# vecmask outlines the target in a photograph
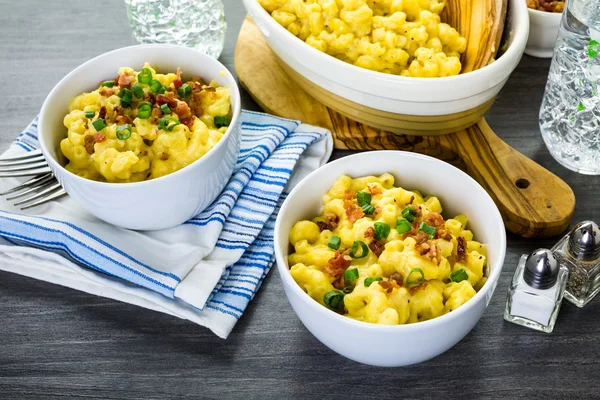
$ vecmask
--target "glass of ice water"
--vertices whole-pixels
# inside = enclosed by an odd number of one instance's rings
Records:
[[[569,0],[564,11],[540,113],[540,125],[543,138],[550,152],[556,160],[569,169],[585,174],[600,175],[600,0]]]
[[[131,26],[134,40],[140,43],[166,43],[182,45],[194,48],[217,59],[223,50],[226,29],[226,25],[222,0],[125,0],[128,18]]]

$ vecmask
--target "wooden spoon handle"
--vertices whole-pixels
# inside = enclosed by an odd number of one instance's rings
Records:
[[[568,227],[575,208],[575,196],[570,187],[558,177],[509,146],[496,135],[483,118],[475,125],[463,131],[443,137],[448,141],[449,147],[453,149],[465,164],[467,172],[483,186],[492,197],[499,208],[509,231],[524,237],[548,237],[555,236],[565,231]]]

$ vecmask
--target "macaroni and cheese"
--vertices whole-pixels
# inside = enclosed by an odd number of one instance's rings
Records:
[[[176,73],[159,74],[147,62],[141,72],[125,67],[119,69],[117,78],[101,82],[96,90],[76,96],[70,103],[69,112],[64,119],[64,124],[68,130],[67,137],[60,142],[61,151],[68,160],[66,169],[85,178],[99,181],[120,183],[141,181],[160,177],[181,169],[199,159],[216,145],[226,132],[231,112],[230,90],[220,86],[214,81],[205,85],[200,78],[195,77],[183,82],[179,68]]]
[[[445,0],[258,0],[277,22],[309,45],[339,59],[363,68],[386,73],[414,77],[439,77],[457,75],[461,69],[460,54],[466,50],[467,41],[453,27],[441,22],[440,14],[445,6]]]
[[[324,207],[323,214],[311,220],[298,221],[293,227],[288,237],[295,251],[288,258],[292,277],[307,294],[323,305],[350,318],[366,322],[390,325],[412,323],[431,319],[455,310],[474,296],[486,281],[486,246],[474,240],[472,231],[467,230],[467,216],[461,215],[446,220],[441,216],[442,206],[438,198],[432,196],[424,197],[418,192],[394,186],[394,177],[388,173],[380,176],[367,176],[354,179],[348,176],[341,176],[323,198]]]

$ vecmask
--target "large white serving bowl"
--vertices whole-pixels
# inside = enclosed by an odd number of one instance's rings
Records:
[[[42,107],[38,126],[41,149],[53,173],[69,195],[97,217],[109,223],[125,228],[139,230],[158,230],[176,226],[196,215],[213,202],[229,180],[238,155],[240,138],[239,118],[241,110],[240,95],[236,81],[230,73],[220,62],[193,49],[171,45],[138,45],[111,51],[88,61],[71,72],[57,84],[47,97]],[[184,77],[199,76],[206,82],[215,79],[221,86],[230,87],[233,115],[229,128],[219,143],[204,156],[188,166],[171,174],[148,181],[121,184],[97,182],[77,176],[64,168],[66,161],[60,149],[60,142],[68,133],[63,123],[71,99],[76,95],[96,89],[99,81],[113,78],[120,67],[125,66],[140,70],[146,61],[163,72],[174,72],[180,66]]]
[[[534,57],[543,58],[552,58],[563,13],[555,13],[536,10],[532,9],[528,9],[530,21],[530,33],[524,53]]]
[[[491,198],[479,184],[463,172],[448,164],[430,157],[401,151],[375,151],[346,157],[326,165],[310,174],[295,187],[284,202],[277,218],[275,229],[275,251],[278,268],[287,298],[303,324],[315,337],[332,350],[348,358],[361,363],[379,366],[404,366],[428,360],[448,350],[463,338],[477,323],[490,301],[502,269],[506,247],[505,229],[500,213]],[[390,172],[396,179],[395,185],[438,196],[447,217],[463,213],[469,217],[469,228],[473,230],[476,239],[486,244],[488,253],[488,280],[475,296],[455,311],[431,320],[408,325],[388,326],[360,322],[340,315],[321,305],[306,294],[291,276],[288,263],[289,232],[297,221],[314,218],[322,212],[322,196],[327,192],[338,177],[345,174],[355,177],[380,174]]]
[[[439,78],[417,78],[397,76],[367,70],[342,61],[317,50],[293,35],[273,19],[261,6],[257,0],[243,0],[248,13],[265,38],[269,46],[286,65],[313,84],[336,96],[370,109],[397,114],[413,116],[436,116],[459,113],[476,108],[493,99],[504,85],[522,57],[529,31],[529,23],[527,7],[525,0],[508,0],[509,6],[506,28],[509,32],[508,49],[500,58],[491,64],[478,70],[456,76]],[[338,100],[332,100],[331,104],[327,104],[326,96],[316,98],[330,106],[340,105]]]

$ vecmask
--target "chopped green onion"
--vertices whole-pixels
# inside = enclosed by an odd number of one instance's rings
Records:
[[[344,306],[344,302],[343,301],[344,297],[343,293],[337,290],[333,290],[328,292],[324,295],[324,302],[327,307],[335,311],[342,311]]]
[[[123,125],[117,126],[116,131],[116,135],[119,140],[126,140],[130,138],[131,134],[131,129],[129,124],[125,124]]]
[[[374,227],[375,233],[374,238],[377,240],[386,239],[388,236],[390,232],[390,227],[387,223],[381,222],[375,222]]]
[[[357,199],[358,203],[361,207],[365,205],[366,204],[370,204],[372,196],[371,195],[369,192],[361,191],[360,190],[357,194]]]
[[[423,221],[420,225],[418,232],[423,232],[429,235],[430,239],[433,239],[437,231],[437,229],[431,226],[424,222]]]
[[[381,281],[384,279],[381,277],[367,277],[364,281],[364,285],[365,287],[369,287],[371,284],[377,281]]]
[[[227,127],[229,124],[229,120],[227,116],[215,116],[214,119],[214,123],[216,128]]]
[[[143,68],[141,72],[139,73],[137,78],[140,83],[144,84],[148,84],[151,82],[152,78],[152,71],[148,68]]]
[[[85,117],[88,118],[93,118],[95,116],[95,112],[90,110],[91,111],[86,111],[85,113]]]
[[[124,88],[119,91],[118,95],[121,99],[121,105],[124,107],[129,107],[131,106],[132,96],[133,96],[132,91],[126,88]]]
[[[149,102],[143,102],[138,105],[138,117],[141,119],[146,119],[150,117],[151,116],[152,108],[152,104]]]
[[[106,80],[108,81],[104,81],[101,83],[101,87],[107,87],[112,88],[115,84],[114,80]]]
[[[102,130],[107,126],[104,119],[100,118],[92,122],[92,126],[93,125],[95,130],[98,132]]]
[[[167,90],[166,86],[162,85],[164,86],[161,86],[157,93],[158,94],[164,94]]]
[[[468,280],[468,276],[465,270],[461,268],[461,269],[458,270],[452,273],[451,273],[450,277],[451,281],[458,283],[459,282],[466,280]]]
[[[415,268],[410,271],[408,275],[406,280],[406,284],[409,286],[414,286],[423,284],[425,282],[425,278],[423,270],[420,268]],[[410,278],[413,273],[417,273],[421,275],[421,278],[417,280],[413,281],[410,280]]]
[[[186,83],[179,87],[177,91],[178,95],[183,98],[186,98],[190,96],[192,92],[192,86]]]
[[[352,292],[354,290],[355,286],[353,285],[347,285],[343,287],[342,290],[344,294],[348,294]]]
[[[332,236],[329,241],[328,243],[328,247],[334,250],[338,250],[340,248],[341,242],[341,238],[338,236]]]
[[[375,207],[369,204],[365,204],[362,206],[363,212],[367,215],[371,215],[375,213]]]
[[[177,119],[170,117],[164,117],[158,120],[158,129],[167,130],[165,131],[171,132],[174,128],[176,126],[180,124],[180,123]],[[173,122],[173,124],[170,123]]]
[[[369,251],[368,247],[364,242],[360,241],[354,241],[352,245],[350,255],[352,258],[359,259],[364,258],[368,255]],[[361,251],[358,255],[357,253],[360,247]]]
[[[351,281],[358,279],[359,275],[357,267],[352,269],[348,269],[344,271],[344,281],[348,282]]]
[[[396,223],[396,228],[397,232],[402,234],[403,233],[409,232],[412,228],[412,226],[410,222],[405,218],[399,218]]]
[[[402,217],[403,217],[407,220],[412,223],[417,215],[417,211],[410,207],[405,207],[402,211]]]
[[[150,81],[149,86],[153,93],[160,94],[159,92],[163,86],[160,81],[154,79]]]
[[[171,110],[169,106],[167,105],[169,104],[164,104],[160,107],[161,109],[161,111],[165,114],[170,114],[171,112]]]
[[[137,98],[143,98],[144,94],[142,87],[138,84],[137,83],[132,86],[132,90],[134,94]]]

